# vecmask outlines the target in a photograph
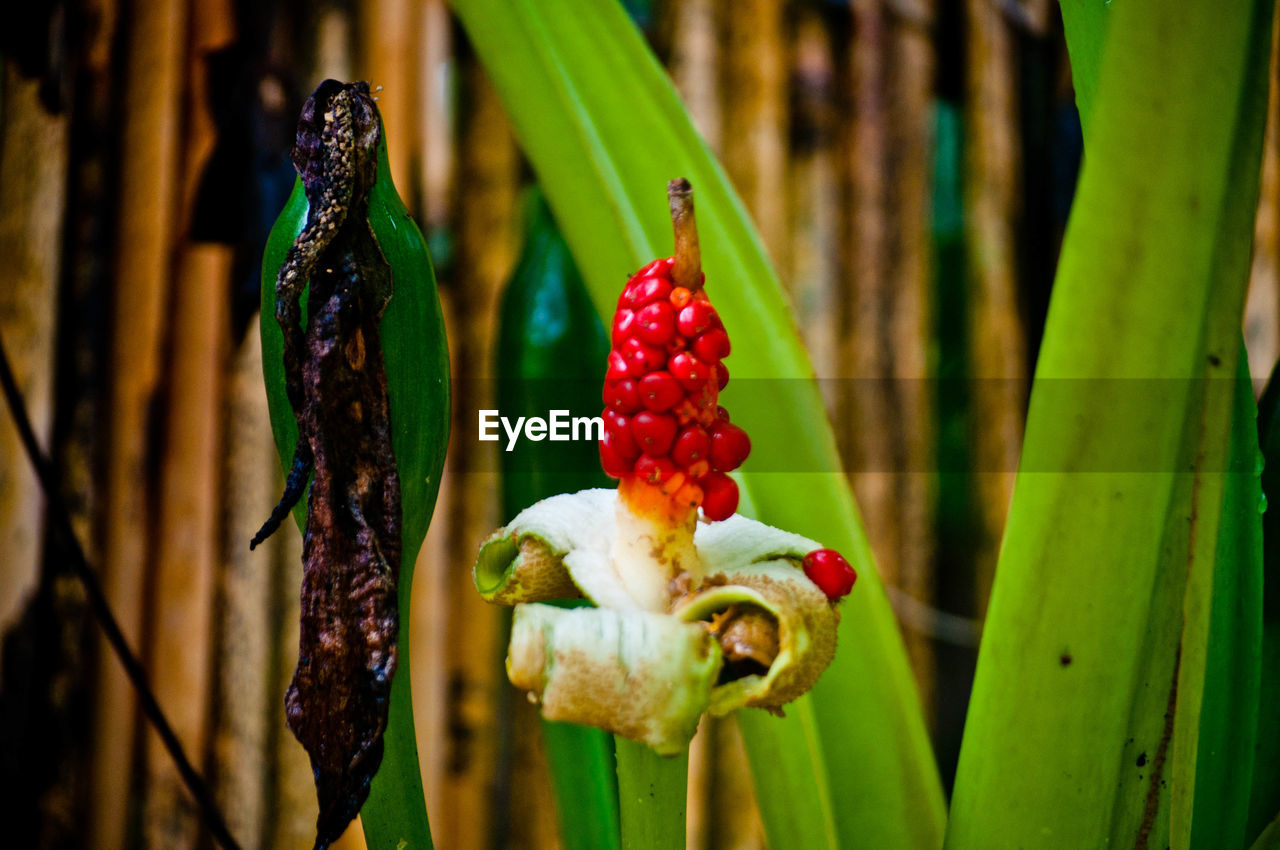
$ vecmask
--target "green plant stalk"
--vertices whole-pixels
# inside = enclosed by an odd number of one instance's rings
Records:
[[[719,311],[737,346],[727,363],[734,376],[723,398],[752,437],[754,451],[741,476],[762,521],[812,537],[842,551],[863,578],[843,605],[839,653],[811,694],[816,734],[785,728],[800,722],[793,716],[750,725],[748,749],[778,734],[812,751],[780,750],[789,768],[755,773],[758,799],[788,799],[801,818],[834,819],[836,832],[847,846],[938,847],[945,818],[942,790],[896,621],[877,577],[867,539],[841,466],[831,429],[777,277],[738,197],[691,123],[669,81],[622,10],[612,2],[458,0],[453,5],[494,82],[580,266],[600,315],[610,317],[623,278],[652,258],[671,254],[670,220],[662,189],[673,177],[688,177],[695,191],[703,265]],[[811,788],[824,784],[839,790],[830,809],[821,808]],[[769,828],[780,839],[774,850],[797,847],[783,828]],[[781,783],[782,775],[808,777],[800,788]],[[828,778],[811,773],[825,764]]]
[[[621,850],[683,850],[686,840],[688,750],[674,757],[660,756],[645,744],[615,736],[621,819]]]
[[[370,197],[369,218],[376,240],[392,270],[394,292],[379,326],[388,382],[393,446],[402,488],[402,561],[398,586],[399,599],[398,672],[392,684],[383,760],[360,814],[368,846],[419,849],[432,847],[416,747],[409,670],[410,591],[415,561],[434,509],[448,438],[448,352],[434,275],[422,236],[394,189],[387,161],[385,136],[378,149],[378,177]],[[282,361],[283,339],[279,325],[268,317],[274,315],[275,273],[307,219],[308,203],[299,180],[269,236],[264,254],[261,332],[265,380],[274,438],[286,474],[297,442],[296,422],[286,394]],[[300,528],[305,525],[305,498],[293,511]]]
[[[951,847],[1042,845],[1187,846],[1200,805],[1193,778],[1210,592],[1214,585],[1227,466],[1234,383],[1261,135],[1269,9],[1264,2],[1223,7],[1130,2],[1083,19],[1106,25],[1092,102],[1083,102],[1087,155],[1060,264],[1033,392],[1025,446],[970,706],[947,839]],[[1076,40],[1073,61],[1088,49]],[[1202,71],[1216,62],[1212,81]]]
[[[527,226],[525,247],[502,299],[496,366],[498,407],[506,417],[543,416],[552,409],[568,409],[573,416],[595,416],[601,406],[600,391],[610,344],[572,258],[540,194],[534,192],[526,205]],[[565,850],[606,850],[619,847],[619,814],[612,738],[602,730],[570,724],[542,721],[541,728]],[[561,443],[521,441],[510,451],[502,452],[504,518],[510,519],[522,509],[558,493],[610,485],[611,481],[602,474],[594,441]]]

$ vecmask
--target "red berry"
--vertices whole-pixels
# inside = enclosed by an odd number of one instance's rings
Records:
[[[730,415],[726,408],[722,406],[717,406],[716,414],[716,418],[721,421],[726,422],[730,422]]]
[[[698,484],[703,491],[702,509],[707,518],[714,521],[727,519],[736,511],[739,500],[738,486],[732,479],[722,473],[712,472],[699,479]]]
[[[682,334],[692,339],[701,334],[708,329],[717,326],[719,322],[718,314],[708,301],[695,299],[680,310],[677,319],[677,327]]]
[[[657,457],[667,454],[677,434],[676,418],[667,414],[641,411],[632,418],[632,434],[637,444],[646,455]]]
[[[705,362],[715,364],[730,354],[731,346],[727,333],[722,328],[714,328],[705,332],[695,340],[692,347],[695,354]]]
[[[719,390],[723,390],[729,382],[730,374],[728,369],[723,362],[715,363],[715,368],[717,385]]]
[[[668,367],[671,373],[687,391],[695,391],[704,386],[707,380],[711,375],[711,370],[693,355],[686,351],[677,353],[671,357]]]
[[[660,369],[665,365],[667,356],[664,350],[646,344],[633,337],[623,341],[619,349],[624,360],[630,370],[630,374],[639,375]]]
[[[684,395],[680,385],[670,373],[665,371],[651,372],[641,379],[638,386],[640,400],[644,407],[651,411],[660,412],[668,410],[682,400]]]
[[[641,454],[639,447],[636,443],[630,429],[630,420],[626,416],[611,410],[605,410],[603,414],[604,430],[609,439],[611,446],[623,460],[632,461]]]
[[[704,429],[697,425],[692,425],[683,429],[675,440],[671,452],[672,459],[680,466],[684,468],[692,474],[692,466],[699,461],[703,461],[707,456],[711,445],[710,437]]]
[[[672,291],[669,301],[677,311],[690,303],[692,297],[692,293],[688,288],[677,286]]]
[[[619,455],[607,431],[605,436],[599,443],[599,452],[603,470],[610,477],[619,479],[632,473],[632,462],[624,459]]]
[[[854,585],[857,577],[856,572],[839,552],[829,549],[819,549],[808,553],[803,560],[803,568],[807,577],[816,584],[831,601],[835,601],[847,595]]]
[[[635,314],[635,333],[638,338],[651,345],[658,346],[666,345],[675,334],[675,311],[667,301],[656,301],[646,305]]]
[[[676,465],[667,457],[653,457],[645,455],[639,458],[634,465],[634,471],[637,476],[648,483],[658,485],[665,483],[677,473]]]
[[[616,311],[613,321],[611,339],[613,346],[617,347],[621,342],[635,333],[636,329],[636,313],[629,309],[621,308]]]
[[[672,289],[671,284],[666,280],[655,277],[646,277],[631,282],[624,291],[623,300],[626,305],[636,309],[655,301],[668,299]]]
[[[622,380],[606,381],[603,397],[603,401],[609,409],[622,413],[633,413],[641,408],[641,404],[637,380],[627,378]]]
[[[631,366],[622,354],[616,350],[612,350],[608,357],[608,367],[606,375],[606,381],[617,381],[628,376],[632,371]]]
[[[660,258],[652,261],[632,276],[632,280],[640,278],[652,276],[663,276],[668,274],[673,264],[673,258]]]
[[[732,471],[740,466],[748,457],[751,447],[750,439],[744,430],[728,422],[720,422],[715,425],[711,433],[710,459],[715,468],[722,472]]]

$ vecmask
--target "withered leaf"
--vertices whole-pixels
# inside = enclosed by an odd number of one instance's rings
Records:
[[[299,499],[311,477],[304,537],[299,661],[286,696],[286,722],[310,755],[319,801],[316,848],[328,847],[359,812],[382,758],[391,680],[396,667],[397,585],[401,556],[400,484],[393,455],[386,376],[377,326],[391,293],[391,273],[367,223],[368,196],[376,178],[376,153],[380,132],[377,113],[366,83],[344,84],[331,80],[320,85],[302,109],[293,156],[310,204],[307,222],[276,278],[276,316],[285,335],[283,352],[288,396],[298,424],[299,441],[283,497],[251,545],[271,534]],[[306,326],[301,323],[300,296],[309,282]]]

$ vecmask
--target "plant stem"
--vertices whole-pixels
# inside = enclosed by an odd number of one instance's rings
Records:
[[[671,274],[677,284],[694,292],[702,287],[700,248],[694,212],[693,191],[690,182],[684,178],[677,178],[668,183],[667,190],[674,235],[674,266]]]
[[[685,847],[688,759],[688,748],[675,757],[661,757],[646,745],[615,735],[621,826],[621,850],[678,850]]]

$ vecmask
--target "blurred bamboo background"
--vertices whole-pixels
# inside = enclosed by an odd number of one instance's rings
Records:
[[[502,520],[493,472],[470,434],[493,364],[496,304],[519,251],[521,190],[531,179],[498,100],[442,0],[370,0],[364,3],[221,0],[66,0],[14,9],[0,35],[0,333],[87,553],[182,742],[208,775],[235,835],[247,847],[310,848],[316,807],[306,757],[283,725],[283,692],[296,658],[300,539],[292,526],[251,555],[246,542],[277,498],[280,482],[261,383],[255,295],[262,242],[294,179],[287,155],[300,102],[323,78],[368,79],[379,92],[396,185],[429,237],[446,307],[455,382],[452,458],[414,584],[414,687],[423,775],[437,847],[557,847],[556,829],[533,710],[504,682],[500,617],[473,593],[468,569],[478,542]],[[1057,9],[1049,0],[629,0],[628,4],[744,200],[789,290],[917,676],[944,777],[953,773],[977,643],[1017,460],[1026,396],[1082,147]],[[204,847],[210,843],[167,755],[139,716],[135,698],[43,522],[43,497],[6,415],[0,415],[0,793],[6,847]],[[763,847],[738,731],[731,720],[704,725],[694,747],[689,804],[691,849]],[[1254,379],[1266,378],[1280,350],[1280,104],[1273,84],[1246,331]],[[344,846],[363,846],[354,828]]]

